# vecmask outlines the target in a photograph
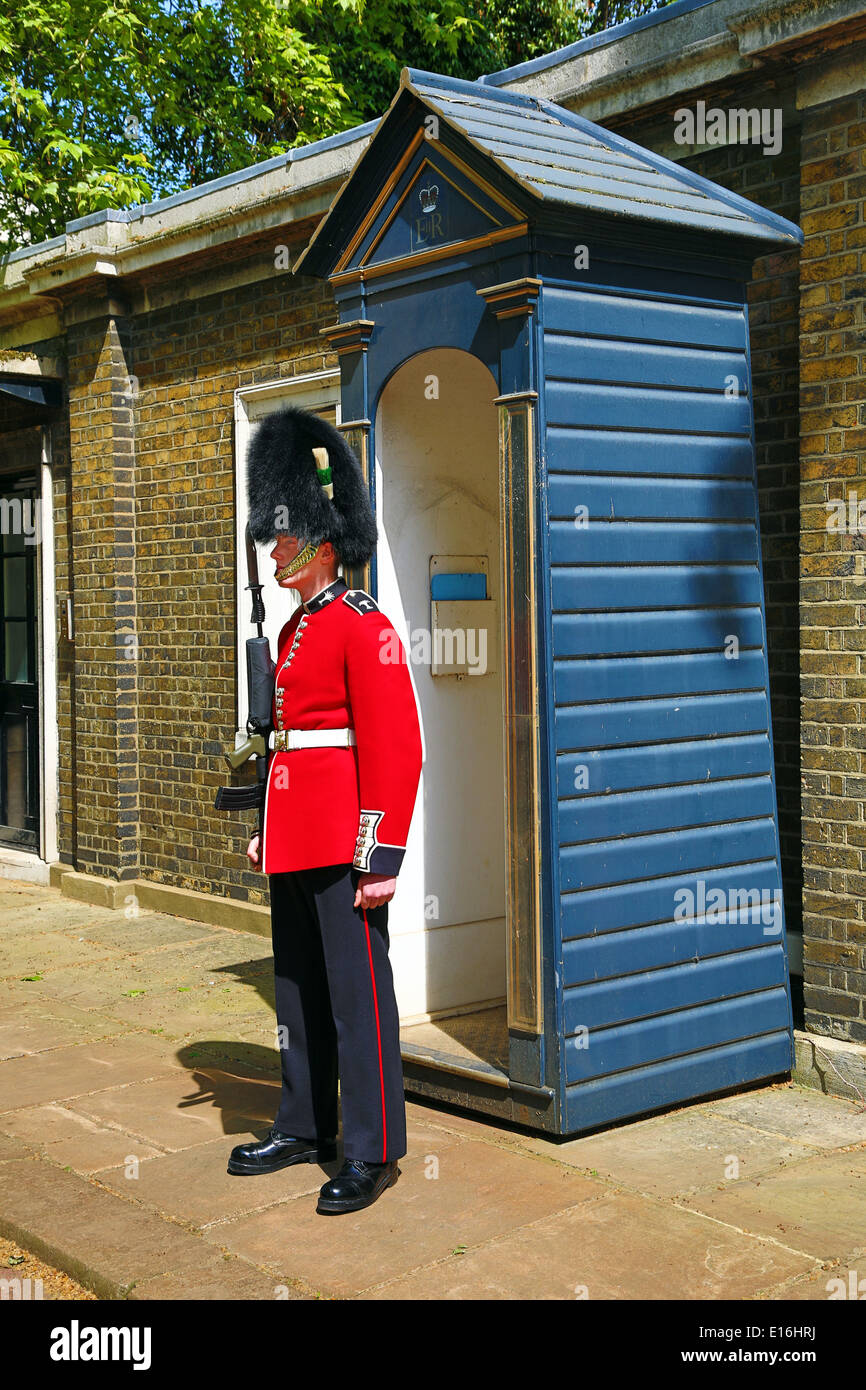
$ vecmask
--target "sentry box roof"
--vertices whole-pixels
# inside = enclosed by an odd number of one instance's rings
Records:
[[[395,97],[368,147],[294,268],[325,277],[353,265],[343,254],[367,207],[374,205],[384,175],[405,147],[407,128],[417,124],[419,104],[428,120],[435,117],[433,146],[438,141],[476,168],[481,154],[494,196],[499,192],[518,214],[565,230],[585,219],[625,237],[658,235],[682,245],[695,244],[693,234],[720,240],[717,251],[728,249],[754,257],[773,247],[802,245],[803,234],[795,224],[568,110],[545,100],[405,67]]]

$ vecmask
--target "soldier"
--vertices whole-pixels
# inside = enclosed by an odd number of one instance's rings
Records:
[[[247,478],[251,533],[258,542],[272,541],[278,585],[297,590],[301,601],[279,635],[273,716],[275,732],[260,833],[253,834],[246,854],[269,875],[276,1006],[282,1080],[279,1110],[266,1140],[234,1147],[227,1172],[243,1176],[271,1172],[295,1163],[330,1160],[336,1155],[338,1073],[341,1091],[344,1163],[320,1191],[317,1212],[344,1213],[371,1205],[399,1176],[397,1160],[407,1152],[398,1013],[389,958],[388,910],[405,850],[422,764],[422,745],[416,701],[403,644],[373,598],[338,576],[338,565],[363,565],[376,549],[376,527],[361,470],[342,435],[315,415],[287,407],[262,421],[249,449]]]

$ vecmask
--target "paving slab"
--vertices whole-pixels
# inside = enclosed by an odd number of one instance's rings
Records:
[[[245,993],[222,992],[221,987],[196,984],[183,991],[173,986],[143,988],[137,980],[131,987],[142,990],[142,994],[134,997],[115,996],[114,1001],[106,1001],[100,1007],[132,1028],[148,1027],[179,1039],[206,1031],[231,1034],[236,1027],[250,1021],[255,1005]]]
[[[90,906],[81,901],[75,902],[47,885],[1,877],[0,882],[0,909],[5,913],[15,913],[29,908],[53,913],[55,909],[61,910],[65,907],[75,905],[82,909]]]
[[[59,932],[79,932],[84,934],[96,929],[103,919],[97,915],[106,910],[65,899],[49,906],[28,904],[14,905],[0,899],[0,915],[4,940],[47,930]],[[116,917],[117,913],[111,913],[110,917]]]
[[[230,1028],[255,1016],[263,1008],[256,991],[248,986],[227,984],[213,971],[203,971],[200,978],[184,976],[170,961],[163,965],[161,952],[149,957],[138,956],[134,968],[126,961],[97,963],[86,972],[73,967],[51,972],[37,985],[44,993],[67,1000],[82,1009],[93,1010],[134,1028],[167,1029],[180,1037],[204,1026]],[[142,962],[160,962],[153,970],[145,969]]]
[[[98,961],[85,971],[73,966],[67,966],[40,973],[43,978],[29,982],[18,981],[16,997],[14,981],[9,998],[11,1003],[17,999],[38,997],[64,1000],[84,1010],[101,1011],[115,1017],[115,1008],[130,985],[126,961],[121,956],[114,959]],[[4,996],[11,987],[7,981],[3,986]]]
[[[72,1043],[116,1035],[125,1029],[121,1023],[108,1017],[99,1018],[64,1001],[52,1001],[37,997],[26,1003],[21,1002],[3,1009],[0,1015],[0,1060],[42,1052]]]
[[[439,1146],[435,1165],[425,1158],[410,1155],[400,1161],[399,1180],[369,1209],[332,1218],[316,1213],[314,1200],[302,1197],[206,1230],[203,1234],[258,1265],[291,1270],[306,1283],[341,1298],[350,1297],[397,1275],[410,1273],[420,1262],[447,1256],[458,1246],[482,1243],[524,1224],[600,1200],[600,1186],[564,1168],[532,1158],[454,1138]]]
[[[150,1157],[141,1163],[134,1178],[123,1165],[99,1171],[99,1184],[121,1195],[134,1191],[135,1199],[150,1209],[200,1227],[221,1223],[245,1214],[251,1214],[302,1195],[316,1195],[323,1184],[339,1170],[340,1159],[324,1164],[298,1164],[274,1173],[251,1176],[228,1175],[226,1168],[229,1154],[236,1143],[245,1141],[246,1135],[232,1135],[169,1154]]]
[[[89,941],[120,949],[132,955],[147,953],[166,946],[189,944],[210,940],[214,929],[199,923],[155,913],[143,913],[129,920],[121,913],[111,912],[111,920],[95,922],[81,930]]]
[[[272,967],[272,956],[269,948],[263,949],[260,938],[223,928],[213,928],[207,939],[178,944],[170,954],[190,971],[214,969],[228,975],[236,968],[241,978],[268,964]]]
[[[178,1273],[174,1272],[137,1282],[128,1295],[129,1301],[201,1300],[224,1301],[294,1301],[316,1297],[314,1293],[265,1273],[237,1258],[208,1250],[202,1250],[200,1263],[194,1270]]]
[[[0,879],[0,904],[4,909],[17,906],[23,903],[35,903],[47,910],[65,901],[59,891],[48,886],[10,878],[4,877]]]
[[[682,1301],[750,1298],[811,1266],[809,1257],[719,1226],[650,1198],[625,1193],[604,1195],[600,1199],[521,1228],[507,1236],[447,1258],[366,1291],[365,1299],[426,1301],[503,1300],[617,1300]]]
[[[756,1235],[770,1237],[812,1255],[817,1261],[836,1258],[851,1245],[853,1236],[866,1232],[866,1149],[815,1156],[789,1165],[772,1176],[727,1185],[723,1188],[684,1198],[684,1205],[712,1216],[718,1220]]]
[[[227,1029],[223,1038],[193,1033],[179,1036],[173,1039],[177,1057],[190,1070],[214,1069],[218,1071],[258,1081],[280,1082],[279,1056],[271,1036],[267,1042],[241,1043],[232,1030]],[[173,1038],[168,1029],[161,1036],[168,1041]]]
[[[16,1239],[103,1296],[112,1298],[135,1282],[169,1272],[177,1274],[194,1273],[203,1258],[201,1238],[98,1187],[86,1179],[36,1158],[13,1161],[3,1165],[4,1193],[0,1230],[11,1239]]]
[[[822,1149],[828,1149],[846,1144],[866,1143],[866,1107],[853,1102],[789,1084],[730,1097],[713,1103],[716,1111],[765,1131],[773,1132]]]
[[[25,1141],[59,1166],[67,1166],[77,1173],[90,1174],[114,1165],[126,1164],[132,1156],[142,1159],[160,1155],[161,1150],[116,1126],[98,1122],[60,1103],[50,1103],[14,1111],[8,1111],[0,1115],[0,1129]]]
[[[11,1165],[3,1170],[8,1192],[0,1213],[0,1231],[26,1241],[26,1247],[56,1260],[66,1272],[73,1271],[104,1298],[127,1296],[132,1300],[254,1299],[291,1300],[317,1296],[293,1278],[278,1281],[224,1250],[146,1211],[140,1204],[120,1201],[101,1187],[84,1183],[54,1165],[43,1162],[25,1142],[0,1133],[0,1163]],[[95,1238],[88,1234],[93,1221]]]
[[[278,1108],[279,1088],[277,1081],[244,1079],[209,1067],[191,1072],[185,1068],[176,1068],[150,1080],[76,1097],[68,1107],[78,1114],[116,1125],[163,1150],[174,1151],[205,1143],[217,1136],[237,1134],[244,1138],[254,1130],[271,1124]]]
[[[59,997],[50,987],[46,981],[23,981],[6,979],[0,986],[0,1014],[5,1015],[7,1011],[20,1006],[24,1006],[34,1003],[45,1003],[49,1001],[56,1001]]]
[[[66,1100],[157,1076],[171,1068],[163,1042],[146,1034],[137,1034],[66,1046],[49,1052],[9,1059],[0,1069],[0,1112],[46,1102]]]
[[[866,1245],[856,1248],[840,1261],[825,1262],[809,1273],[793,1281],[777,1296],[793,1301],[862,1301],[866,1296]]]
[[[161,1154],[153,1150],[131,1176],[124,1151],[115,1163],[107,1147],[104,1163],[89,1170],[98,1173],[102,1185],[121,1194],[128,1193],[133,1182],[136,1199],[152,1209],[198,1225],[214,1224],[262,1209],[300,1195],[318,1193],[319,1187],[339,1170],[343,1157],[341,1145],[336,1158],[326,1163],[296,1165],[273,1174],[250,1177],[227,1174],[226,1167],[231,1149],[238,1143],[265,1136],[279,1098],[279,1087],[273,1086],[260,1096],[260,1108],[268,1110],[268,1115],[250,1124],[241,1110],[222,1109],[222,1124],[237,1124],[241,1128],[228,1130],[220,1140],[209,1140]],[[407,1121],[407,1142],[410,1153],[428,1166],[434,1165],[449,1137],[442,1132],[417,1123],[410,1117]],[[233,1099],[240,1108],[247,1103],[246,1083],[239,1082]],[[233,1096],[230,1089],[220,1089],[221,1102],[231,1103]],[[17,1132],[24,1138],[32,1136],[32,1128],[21,1125]],[[220,1087],[227,1088],[231,1078],[221,1077]],[[207,1074],[216,1080],[219,1074]]]
[[[504,1125],[495,1117],[487,1118],[473,1115],[457,1110],[452,1112],[434,1105],[427,1105],[408,1093],[406,1099],[407,1117],[412,1116],[427,1126],[464,1138],[473,1139],[518,1151],[523,1147],[533,1148],[530,1140],[539,1139],[538,1135],[526,1136],[514,1127]]]
[[[583,1136],[562,1145],[538,1138],[527,1141],[527,1146],[561,1163],[571,1164],[585,1173],[596,1174],[634,1190],[659,1196],[676,1197],[722,1182],[736,1181],[777,1171],[785,1163],[815,1154],[814,1148],[783,1136],[757,1130],[708,1107],[700,1107],[638,1122],[597,1135]]]
[[[183,943],[145,953],[125,952],[105,947],[101,958],[88,968],[88,980],[92,987],[90,994],[97,1002],[107,994],[114,999],[124,998],[124,991],[135,989],[149,994],[175,990],[182,985],[193,986],[201,982],[225,988],[246,984],[253,990],[258,980],[267,981],[266,962],[244,956],[245,943],[238,940],[239,933],[220,931],[205,941]],[[72,997],[82,991],[82,981],[77,978],[75,966],[60,965],[51,967],[52,991],[55,996]],[[49,973],[46,969],[41,972],[47,977]]]
[[[0,1131],[0,1162],[7,1162],[11,1159],[29,1158],[35,1155],[36,1151],[31,1145],[25,1142],[20,1138]]]
[[[198,1058],[199,1064],[219,1067],[230,1070],[241,1065],[273,1079],[279,1077],[280,1067],[275,1035],[273,1014],[232,1020],[229,1026],[222,1020],[222,1030],[226,1035],[220,1038],[196,1036],[194,1031],[177,1036],[191,1039],[189,1044],[179,1048],[179,1055]],[[165,1029],[165,1036],[170,1035],[171,1029]]]
[[[19,978],[37,973],[47,976],[56,969],[71,967],[83,970],[92,969],[95,963],[124,957],[118,948],[90,942],[79,932],[38,931],[11,937],[4,932],[0,938],[0,978]]]

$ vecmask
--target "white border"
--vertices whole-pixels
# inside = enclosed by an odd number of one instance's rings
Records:
[[[40,577],[40,738],[41,760],[40,811],[41,823],[41,858],[49,864],[58,860],[58,795],[59,761],[55,567],[54,501],[51,426],[44,426],[42,430],[41,495],[41,523],[42,527]]]

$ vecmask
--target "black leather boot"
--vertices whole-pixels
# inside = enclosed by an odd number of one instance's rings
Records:
[[[336,1157],[336,1139],[320,1140],[301,1138],[283,1134],[273,1126],[264,1140],[237,1145],[232,1151],[228,1161],[227,1172],[234,1175],[254,1175],[273,1172],[296,1163],[311,1162],[325,1162]]]
[[[385,1163],[370,1163],[360,1160],[346,1159],[337,1175],[322,1186],[316,1210],[324,1214],[337,1214],[359,1210],[374,1203],[384,1190],[395,1183],[400,1172],[396,1160]]]

